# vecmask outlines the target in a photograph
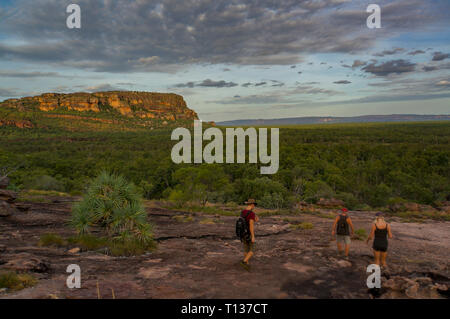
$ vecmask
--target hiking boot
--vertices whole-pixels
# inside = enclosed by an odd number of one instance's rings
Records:
[[[245,270],[249,272],[250,270],[250,265],[247,263],[243,261],[241,261],[240,264]]]

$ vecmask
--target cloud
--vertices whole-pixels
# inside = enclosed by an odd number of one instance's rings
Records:
[[[10,71],[0,70],[0,75],[1,77],[22,78],[29,78],[50,77],[65,77],[56,72],[26,72]]]
[[[363,66],[367,64],[368,63],[360,60],[355,60],[352,65],[352,66],[350,67],[355,68]]]
[[[408,55],[412,55],[414,56],[419,54],[423,54],[426,52],[422,50],[414,50],[416,51],[412,51],[408,53]]]
[[[441,52],[434,52],[433,56],[432,61],[441,61],[450,57],[450,54],[445,54]]]
[[[346,80],[341,80],[333,82],[335,84],[349,84],[353,82]]]
[[[281,87],[285,85],[286,84],[280,81],[275,80],[271,80],[272,84],[271,86],[274,87]]]
[[[391,74],[400,74],[414,71],[416,64],[402,59],[394,60],[381,63],[376,66],[376,63],[372,63],[362,68],[363,71],[373,74],[377,76],[387,76]]]
[[[443,80],[436,83],[437,86],[441,86],[450,87],[450,81],[448,80]]]
[[[233,82],[227,82],[223,80],[218,81],[210,80],[212,79],[207,79],[200,82],[192,82],[182,83],[174,85],[175,88],[188,88],[201,87],[205,87],[212,88],[210,87],[218,88],[233,87],[238,86],[238,84]]]
[[[120,91],[121,89],[116,87],[109,84],[100,84],[96,85],[84,87],[84,91],[85,90],[89,92],[93,92],[112,91]]]
[[[450,68],[450,62],[445,62],[447,63],[431,64],[425,64],[422,68],[423,71],[427,72],[443,70],[449,70]]]
[[[243,97],[239,96],[235,96],[231,99],[225,99],[221,100],[211,101],[210,102],[218,104],[241,104],[239,105],[246,104],[266,104],[281,103],[285,101],[285,97],[284,97],[280,95],[268,94],[264,94],[262,95],[252,95]]]
[[[119,1],[103,0],[77,0],[82,9],[82,28],[78,30],[67,29],[64,25],[67,15],[65,11],[66,3],[59,0],[16,0],[13,7],[21,12],[2,26],[2,43],[0,47],[0,58],[9,61],[23,61],[73,67],[102,72],[174,72],[186,66],[195,64],[284,65],[291,66],[303,61],[304,57],[312,53],[350,53],[363,52],[373,48],[378,39],[389,37],[403,31],[419,30],[425,26],[447,20],[444,12],[417,0],[401,0],[383,5],[383,33],[361,32],[361,26],[365,25],[367,13],[358,6],[348,1],[334,0],[308,1],[280,0],[244,0],[240,1],[218,0],[162,0]],[[17,39],[22,41],[8,41]]]
[[[382,57],[386,56],[387,55],[393,55],[404,52],[406,50],[402,48],[395,48],[391,50],[385,50],[381,52],[373,54],[373,56]]]
[[[157,63],[160,59],[160,57],[156,56],[152,56],[150,57],[146,57],[140,58],[138,59],[138,63],[144,65],[149,65]]]
[[[14,89],[0,88],[0,96],[3,97],[17,97],[22,95],[16,91],[18,90]]]
[[[422,69],[426,72],[430,72],[432,71],[439,70],[439,67],[437,66],[430,66],[425,65]]]

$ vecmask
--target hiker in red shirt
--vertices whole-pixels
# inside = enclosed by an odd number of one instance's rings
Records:
[[[254,199],[249,199],[245,204],[247,205],[246,209],[241,212],[241,217],[245,219],[248,230],[245,237],[242,240],[244,247],[244,260],[240,264],[247,270],[249,270],[249,261],[252,257],[254,253],[253,251],[254,249],[255,238],[254,227],[254,223],[258,221],[258,217],[256,215],[253,210],[257,204]]]

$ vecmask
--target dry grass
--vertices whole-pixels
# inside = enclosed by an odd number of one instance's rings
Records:
[[[14,272],[4,272],[0,273],[0,288],[6,288],[10,290],[16,291],[31,287],[37,284],[37,279],[35,279],[32,275],[28,274],[18,274]]]

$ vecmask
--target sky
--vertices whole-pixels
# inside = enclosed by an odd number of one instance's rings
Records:
[[[189,107],[197,112],[203,121],[222,121],[240,119],[262,119],[309,116],[351,116],[381,114],[450,114],[450,0],[353,1],[349,0],[155,0],[0,0],[0,100],[41,94],[47,92],[65,93],[122,90],[177,93],[184,97]],[[81,11],[81,29],[69,29],[66,24],[68,4],[79,4]],[[377,3],[381,9],[381,29],[367,28],[367,5]]]

